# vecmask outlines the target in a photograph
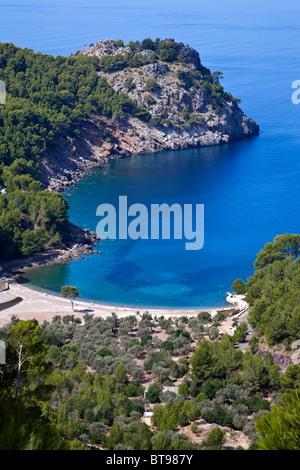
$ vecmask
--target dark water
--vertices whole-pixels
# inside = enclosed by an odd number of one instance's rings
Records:
[[[18,2],[14,5],[0,1],[0,40],[48,53],[65,55],[101,39],[141,40],[145,37],[172,37],[197,49],[204,65],[212,70],[221,70],[224,74],[223,84],[226,90],[242,99],[241,108],[261,126],[260,136],[222,147],[194,149],[140,156],[111,163],[101,170],[92,173],[66,195],[70,205],[70,219],[81,226],[96,230],[96,207],[103,202],[116,203],[119,195],[128,195],[128,203],[205,203],[205,242],[202,251],[185,251],[183,241],[149,240],[103,241],[98,248],[103,251],[103,257],[98,254],[60,266],[37,269],[30,274],[31,283],[38,288],[59,292],[62,284],[76,285],[84,298],[111,304],[170,307],[211,307],[224,305],[224,297],[236,277],[246,278],[253,273],[253,263],[258,251],[279,233],[300,233],[299,169],[300,139],[299,133],[300,107],[292,103],[292,81],[300,79],[299,52],[299,33],[300,5],[293,1],[210,2],[148,1],[108,2],[96,1],[53,1],[42,2]]]

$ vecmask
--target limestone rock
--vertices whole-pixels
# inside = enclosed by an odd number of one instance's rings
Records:
[[[93,116],[79,126],[80,136],[74,141],[69,137],[57,135],[57,145],[46,151],[41,162],[41,182],[52,191],[65,191],[74,184],[87,170],[104,165],[111,159],[123,158],[131,155],[194,147],[218,145],[257,135],[259,131],[258,125],[251,119],[245,115],[231,95],[223,91],[218,78],[202,65],[198,52],[188,46],[180,45],[181,62],[148,61],[144,65],[111,72],[99,71],[99,77],[104,76],[113,89],[118,93],[125,93],[140,106],[146,108],[151,117],[150,122],[145,122],[132,115],[128,115],[125,119]],[[131,49],[112,40],[104,40],[86,47],[81,51],[75,51],[74,56],[81,54],[99,57],[132,54]],[[153,58],[153,50],[138,50],[137,55]],[[149,78],[154,79],[155,86],[148,86]],[[167,39],[166,42],[173,43],[174,39]],[[221,94],[216,102],[215,96]]]

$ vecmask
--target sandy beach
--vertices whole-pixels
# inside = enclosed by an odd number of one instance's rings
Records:
[[[9,285],[9,290],[0,293],[0,308],[0,326],[7,324],[13,315],[17,316],[21,320],[31,319],[35,318],[41,323],[45,320],[50,321],[56,315],[62,315],[73,314],[77,317],[83,319],[84,315],[88,313],[105,318],[109,316],[114,312],[120,317],[131,315],[136,315],[138,310],[141,314],[147,311],[153,316],[177,317],[185,315],[190,316],[195,316],[201,311],[208,311],[212,316],[217,313],[217,309],[159,309],[131,307],[123,307],[112,305],[107,305],[79,300],[75,300],[74,313],[72,310],[71,302],[67,299],[51,294],[38,291],[21,284],[16,283]],[[10,302],[18,298],[23,299],[17,304],[10,306],[5,302]],[[222,307],[218,310],[230,310],[233,308],[229,306],[226,308]]]

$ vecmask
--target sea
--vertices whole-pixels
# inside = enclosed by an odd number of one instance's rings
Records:
[[[223,71],[222,86],[234,96],[241,99],[240,107],[246,115],[254,119],[260,127],[260,135],[227,145],[147,154],[110,162],[100,169],[91,171],[73,188],[63,193],[69,204],[70,220],[81,227],[95,231],[98,223],[97,206],[105,203],[117,206],[119,196],[127,196],[128,204],[140,203],[148,207],[152,204],[204,204],[204,246],[198,250],[186,250],[184,240],[103,239],[94,248],[99,252],[64,264],[39,268],[26,272],[27,285],[37,289],[59,294],[62,285],[75,285],[83,299],[110,305],[144,308],[220,308],[225,306],[225,297],[236,277],[246,281],[254,272],[253,264],[258,252],[279,233],[300,233],[300,106],[297,99],[297,82],[300,78],[300,3],[295,0],[243,0],[213,0],[209,2],[201,0],[126,0],[86,0],[0,1],[0,40],[48,54],[65,56],[90,44],[105,39],[142,40],[146,38],[173,38],[198,50],[202,64],[211,70]]]

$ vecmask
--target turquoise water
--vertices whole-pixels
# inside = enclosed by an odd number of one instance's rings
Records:
[[[245,280],[253,273],[253,263],[258,251],[279,233],[300,233],[299,164],[300,137],[299,132],[300,107],[292,104],[292,81],[300,79],[299,55],[299,29],[300,5],[293,1],[207,2],[152,1],[104,2],[88,1],[53,1],[42,2],[19,2],[13,5],[0,1],[0,40],[46,53],[67,55],[86,44],[107,38],[128,40],[149,37],[172,37],[197,49],[204,65],[212,70],[222,70],[224,74],[223,84],[226,90],[242,99],[241,108],[260,125],[260,136],[221,147],[194,149],[140,156],[113,162],[85,177],[80,184],[66,194],[70,207],[70,219],[84,228],[97,229],[96,207],[102,203],[116,203],[120,195],[127,195],[129,204],[137,202],[148,205],[156,202],[205,203],[205,241],[203,250],[191,252],[184,250],[184,241],[146,240],[103,241],[97,248],[103,252],[60,266],[41,268],[30,273],[30,282],[37,288],[59,292],[62,284],[76,285],[84,298],[109,304],[157,307],[216,307],[224,305],[225,294],[238,276]]]

